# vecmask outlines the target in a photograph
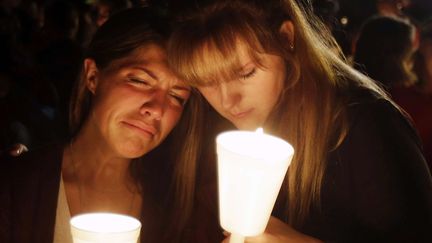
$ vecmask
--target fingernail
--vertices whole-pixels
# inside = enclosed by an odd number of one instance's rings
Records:
[[[21,145],[21,148],[22,152],[28,152],[28,148],[24,145]]]

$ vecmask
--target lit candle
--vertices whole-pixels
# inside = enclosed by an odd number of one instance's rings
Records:
[[[136,219],[132,217],[120,214],[106,213],[89,213],[75,216],[70,220],[71,232],[74,243],[97,243],[101,242],[108,243],[137,243],[139,236],[141,227],[141,223]]]
[[[231,233],[231,238],[230,242],[243,242],[245,237],[258,235],[264,232],[266,226],[287,170],[294,153],[294,150],[290,144],[279,138],[263,133],[261,128],[255,132],[245,131],[230,131],[219,134],[216,140],[217,145],[218,163],[218,174],[220,221],[222,228]]]

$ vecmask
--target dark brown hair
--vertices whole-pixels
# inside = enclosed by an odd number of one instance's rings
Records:
[[[169,148],[164,147],[163,156],[154,158],[154,150],[143,158],[135,159],[131,164],[131,173],[139,183],[146,180],[142,167],[143,160],[152,160],[156,163],[164,163],[171,166],[172,186],[173,195],[165,197],[175,200],[170,204],[175,206],[175,212],[170,221],[173,233],[179,234],[186,222],[192,209],[192,203],[194,195],[196,162],[199,149],[201,129],[200,124],[201,103],[198,96],[193,92],[184,108],[182,117],[171,133],[161,145],[169,145]],[[164,48],[170,31],[167,19],[151,9],[144,8],[132,8],[117,13],[112,16],[98,29],[91,42],[86,53],[85,58],[93,59],[100,70],[111,68],[110,64],[131,54],[136,50],[152,44],[158,45]],[[76,136],[91,112],[92,106],[92,94],[86,86],[84,75],[82,73],[75,85],[71,99],[70,110],[70,127],[72,136]],[[173,160],[171,161],[157,161],[161,159]]]

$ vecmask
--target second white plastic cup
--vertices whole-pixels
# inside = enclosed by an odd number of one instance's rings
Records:
[[[132,217],[119,214],[107,213],[89,213],[75,216],[70,220],[71,232],[74,243],[137,243],[140,234],[141,224],[138,220]]]

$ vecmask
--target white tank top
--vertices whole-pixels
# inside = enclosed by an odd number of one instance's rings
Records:
[[[70,228],[69,222],[71,218],[66,196],[64,186],[62,175],[60,175],[60,183],[58,196],[58,200],[56,212],[55,228],[54,233],[54,243],[73,243]]]

